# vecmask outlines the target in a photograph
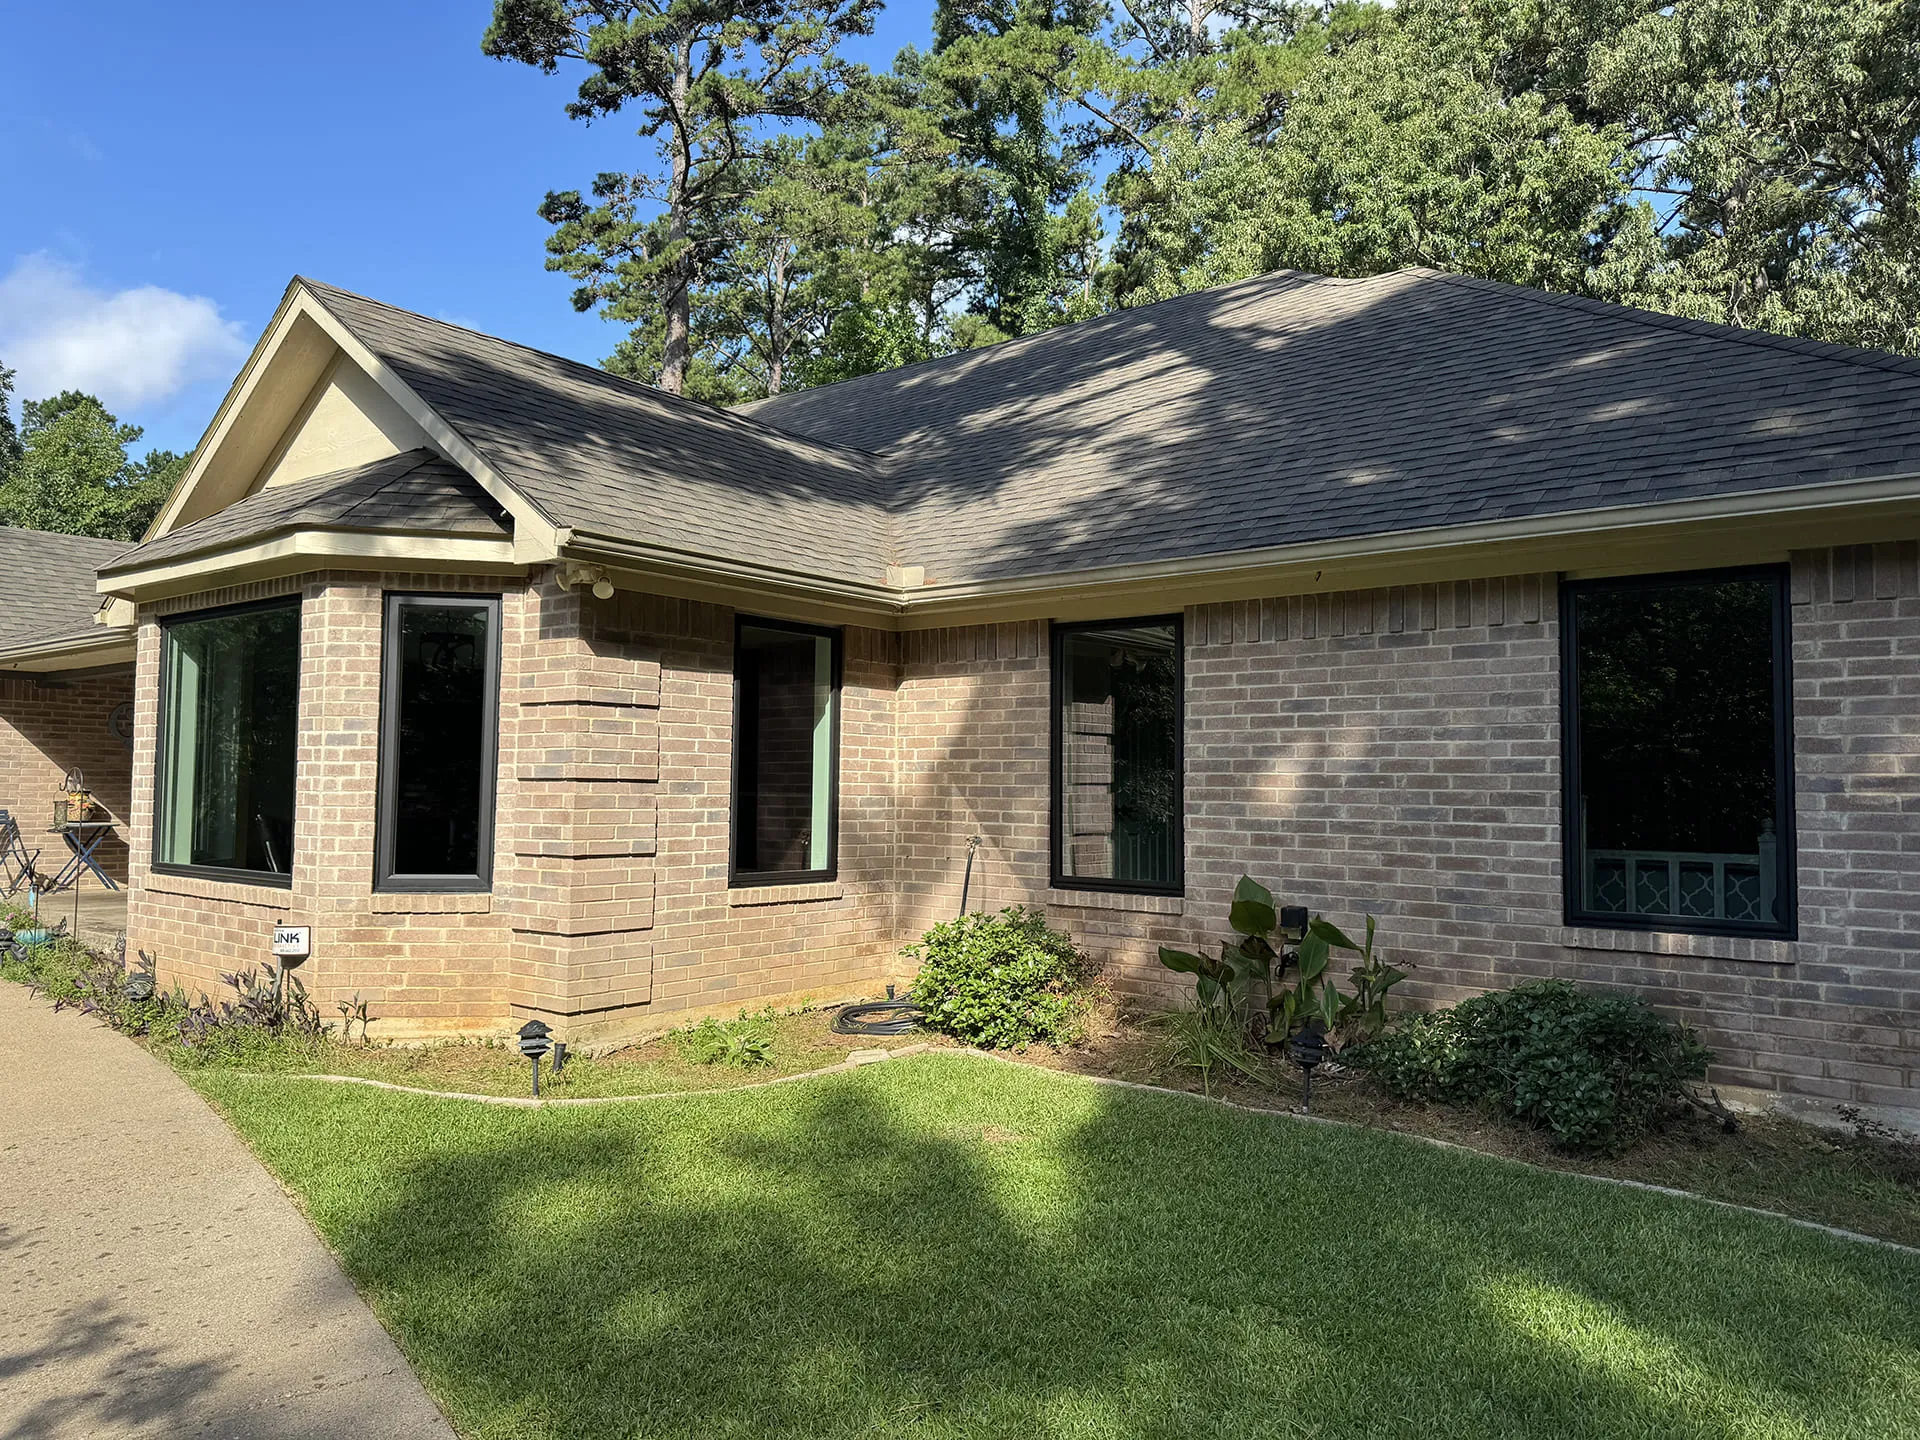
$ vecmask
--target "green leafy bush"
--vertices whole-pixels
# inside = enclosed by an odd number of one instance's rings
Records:
[[[682,1058],[690,1063],[746,1068],[772,1065],[772,1049],[776,1017],[769,1007],[755,1014],[743,1009],[733,1021],[722,1021],[712,1016],[705,1017],[698,1024],[671,1031],[668,1037]]]
[[[1567,1150],[1614,1153],[1633,1143],[1667,1113],[1686,1104],[1686,1084],[1704,1077],[1711,1055],[1688,1027],[1668,1022],[1636,999],[1577,988],[1561,981],[1541,981],[1475,997],[1447,1010],[1408,1017],[1352,1053],[1352,1059],[1393,1095],[1462,1104],[1485,1103],[1550,1133]]]
[[[1021,1046],[1032,1042],[1069,1043],[1080,1036],[1088,1001],[1085,984],[1089,967],[1068,936],[1048,927],[1043,911],[1014,906],[993,915],[973,913],[936,925],[905,953],[921,962],[910,998],[924,1010],[926,1026],[976,1045],[1000,1048]]]

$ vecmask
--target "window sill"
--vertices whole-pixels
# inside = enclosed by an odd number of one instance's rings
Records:
[[[844,896],[843,886],[839,881],[801,884],[787,884],[736,888],[728,890],[728,906],[735,908],[768,906],[838,900]]]
[[[295,900],[291,887],[264,883],[258,884],[205,878],[150,869],[136,887],[145,892],[176,895],[206,900],[233,902],[286,911],[294,908]]]
[[[1666,931],[1617,930],[1564,926],[1559,933],[1560,943],[1574,949],[1633,953],[1703,959],[1714,959],[1781,966],[1795,964],[1797,943],[1780,939],[1706,935]]]
[[[1184,896],[1132,893],[1114,891],[1049,888],[1043,894],[1043,902],[1049,906],[1101,909],[1172,916],[1184,915],[1185,910]]]
[[[374,892],[370,898],[369,911],[375,914],[430,913],[492,913],[493,897],[490,892],[456,892]]]

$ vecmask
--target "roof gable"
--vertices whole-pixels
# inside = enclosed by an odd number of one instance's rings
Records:
[[[887,512],[885,478],[873,457],[818,439],[798,436],[568,360],[420,316],[311,281],[300,283],[409,389],[459,432],[492,467],[563,530],[646,543],[677,555],[877,586],[894,557]]]
[[[296,278],[196,447],[194,459],[146,535],[149,542],[227,509],[268,485],[306,478],[354,461],[368,461],[416,447],[428,447],[457,465],[513,519],[515,548],[531,561],[557,557],[552,528],[536,505],[500,476],[457,430],[412,391]]]

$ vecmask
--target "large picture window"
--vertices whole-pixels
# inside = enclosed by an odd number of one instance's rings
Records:
[[[165,622],[162,633],[162,678],[154,862],[162,870],[199,870],[260,883],[290,885],[293,859],[300,655],[300,604],[293,599],[264,605],[178,617]]]
[[[1706,933],[1791,935],[1794,924],[1791,740],[1785,571],[1770,568],[1568,584],[1562,599],[1568,916],[1571,923]]]
[[[1178,616],[1112,623],[1056,625],[1053,648],[1053,883],[1059,887],[1179,894],[1183,884],[1182,777],[1182,627]]]
[[[837,632],[742,617],[737,624],[735,655],[735,710],[731,872],[736,886],[825,880],[836,875],[840,636]]]
[[[490,886],[494,808],[500,602],[497,597],[449,597],[393,594],[386,599],[376,886],[386,890],[483,890]]]

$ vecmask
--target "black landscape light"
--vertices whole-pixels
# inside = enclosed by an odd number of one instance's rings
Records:
[[[561,1074],[570,1052],[567,1042],[563,1040],[558,1040],[553,1043],[550,1074],[557,1077]]]
[[[1310,1113],[1311,1099],[1311,1082],[1313,1070],[1326,1059],[1325,1033],[1323,1025],[1317,1021],[1310,1021],[1288,1039],[1286,1047],[1287,1058],[1303,1070],[1303,1108]]]
[[[527,1022],[518,1033],[518,1045],[521,1053],[530,1059],[532,1066],[532,1091],[534,1098],[539,1098],[539,1074],[540,1060],[550,1049],[549,1041],[550,1027],[536,1019]]]
[[[1305,937],[1309,923],[1309,911],[1307,906],[1288,905],[1279,907],[1279,931],[1282,939],[1288,942],[1297,942]]]

